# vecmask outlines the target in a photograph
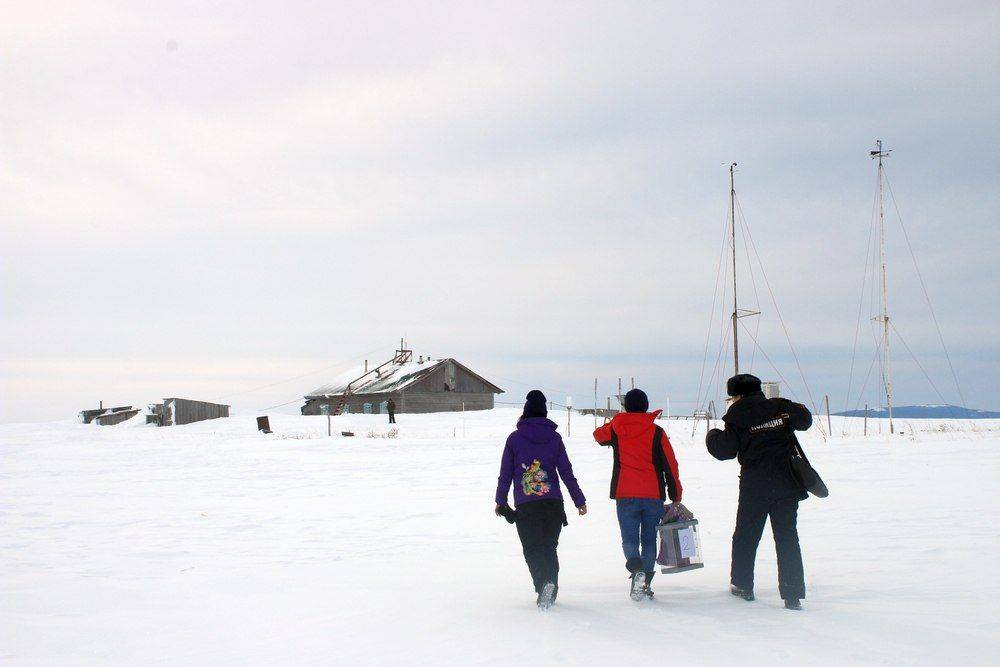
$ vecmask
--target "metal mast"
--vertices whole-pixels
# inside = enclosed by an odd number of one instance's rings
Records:
[[[734,376],[739,374],[738,322],[739,315],[738,308],[737,281],[736,239],[735,228],[735,203],[734,170],[738,163],[732,163],[730,167],[731,200],[730,204],[731,220],[732,265],[733,271],[733,307],[732,318],[733,340],[734,364]]]
[[[890,150],[883,150],[880,138],[876,143],[876,150],[870,152],[871,159],[877,159],[879,232],[882,293],[882,313],[874,319],[882,324],[883,330],[883,379],[887,405],[890,433],[894,433],[893,416],[893,398],[889,346],[889,330],[890,322],[887,303],[887,268],[884,223],[883,198],[883,183],[884,179],[883,164],[883,158],[889,157]]]

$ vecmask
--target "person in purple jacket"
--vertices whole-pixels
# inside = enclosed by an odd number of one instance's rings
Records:
[[[495,513],[500,516],[513,517],[537,596],[536,604],[546,610],[555,600],[558,590],[559,564],[557,554],[558,539],[563,526],[568,525],[559,482],[562,477],[580,516],[587,514],[586,499],[577,482],[562,439],[556,431],[557,425],[547,418],[546,399],[541,391],[533,390],[527,395],[523,413],[514,431],[508,438],[503,452],[495,500]],[[515,512],[508,505],[508,494],[513,481]]]

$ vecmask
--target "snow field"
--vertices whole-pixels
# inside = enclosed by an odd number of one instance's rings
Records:
[[[467,414],[400,415],[396,438],[364,436],[389,432],[384,415],[334,417],[335,433],[349,425],[359,436],[326,438],[326,418],[271,415],[273,435],[257,434],[252,415],[169,428],[87,426],[69,422],[0,426],[0,664],[80,664],[158,662],[170,664],[268,663],[471,664],[553,660],[615,665],[632,658],[676,664],[763,663],[993,664],[1000,649],[998,495],[1000,422],[910,422],[902,435],[860,437],[860,419],[833,418],[834,436],[824,442],[815,426],[801,441],[830,488],[831,498],[803,502],[799,520],[809,594],[802,613],[785,611],[778,596],[771,530],[766,529],[757,560],[757,603],[747,604],[728,595],[729,542],[735,511],[738,465],[711,460],[702,443],[705,427],[678,420],[666,424],[680,463],[686,505],[699,516],[706,568],[654,579],[655,602],[637,604],[629,600],[613,503],[608,498],[611,453],[591,442],[592,418],[575,415],[567,445],[591,512],[584,518],[572,513],[560,543],[561,575],[559,601],[550,612],[538,613],[514,528],[491,514],[500,452],[519,411],[507,408]],[[565,412],[552,415],[565,432]]]

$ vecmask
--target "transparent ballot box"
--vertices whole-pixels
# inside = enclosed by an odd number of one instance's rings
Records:
[[[704,567],[700,541],[697,528],[698,522],[696,518],[688,521],[682,521],[662,524],[658,526],[660,545],[657,562],[661,567],[661,573],[676,573]]]

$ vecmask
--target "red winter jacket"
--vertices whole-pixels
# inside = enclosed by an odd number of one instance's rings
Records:
[[[655,422],[661,411],[650,413],[619,413],[609,422],[594,431],[594,438],[600,445],[613,447],[614,463],[610,498],[657,498],[664,501],[668,494],[671,501],[681,502],[682,490],[676,458],[666,433]]]

